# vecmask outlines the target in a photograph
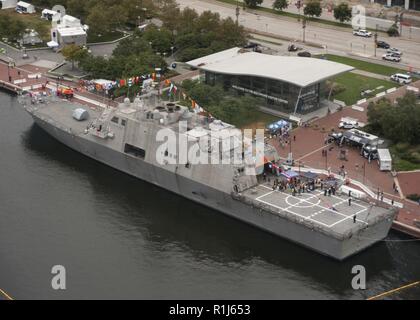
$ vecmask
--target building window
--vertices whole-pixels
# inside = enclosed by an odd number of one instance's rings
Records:
[[[118,124],[119,120],[119,118],[117,117],[113,117],[111,120],[111,122]]]
[[[138,147],[128,144],[125,144],[124,152],[130,155],[134,156],[138,158],[144,159],[146,154],[144,149],[142,149]]]
[[[126,126],[126,122],[128,122],[124,119],[121,120],[121,125],[124,126]]]

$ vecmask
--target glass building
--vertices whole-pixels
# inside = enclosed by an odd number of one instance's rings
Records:
[[[250,94],[257,98],[261,106],[283,113],[292,114],[303,114],[311,112],[321,107],[321,102],[326,96],[325,81],[330,78],[354,69],[346,65],[324,60],[304,57],[275,56],[252,52],[244,51],[238,48],[233,48],[188,62],[186,63],[201,70],[201,80],[210,85],[219,85],[229,92],[241,95]]]

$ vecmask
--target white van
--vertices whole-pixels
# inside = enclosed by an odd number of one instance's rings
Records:
[[[389,149],[377,149],[378,155],[378,161],[379,167],[381,171],[391,171],[392,169],[392,159]]]
[[[391,79],[391,80],[395,81],[401,84],[407,84],[411,83],[412,80],[410,75],[397,73],[398,74],[394,74],[390,77]]]

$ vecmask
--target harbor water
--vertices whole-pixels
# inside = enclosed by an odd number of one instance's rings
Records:
[[[110,168],[75,152],[56,141],[35,125],[30,117],[17,102],[17,98],[0,90],[0,288],[16,299],[268,299],[363,299],[420,279],[420,242],[393,231],[386,240],[343,262],[333,260],[271,235],[178,196]],[[352,285],[352,268],[356,265],[365,266],[367,278],[366,290],[353,290]],[[64,266],[66,271],[66,290],[54,290],[51,285],[52,268],[57,265]],[[396,299],[420,299],[420,288],[411,288],[388,297]]]

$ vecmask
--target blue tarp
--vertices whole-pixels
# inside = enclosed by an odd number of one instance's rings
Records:
[[[285,120],[281,120],[277,121],[268,125],[267,128],[272,131],[276,131],[281,129],[286,126],[290,128],[290,122],[289,122]]]
[[[303,172],[300,174],[301,176],[306,178],[309,179],[315,180],[318,176],[319,175],[310,171],[307,172]]]
[[[289,179],[294,178],[299,176],[299,174],[294,171],[290,170],[280,173],[285,176],[285,177]]]

